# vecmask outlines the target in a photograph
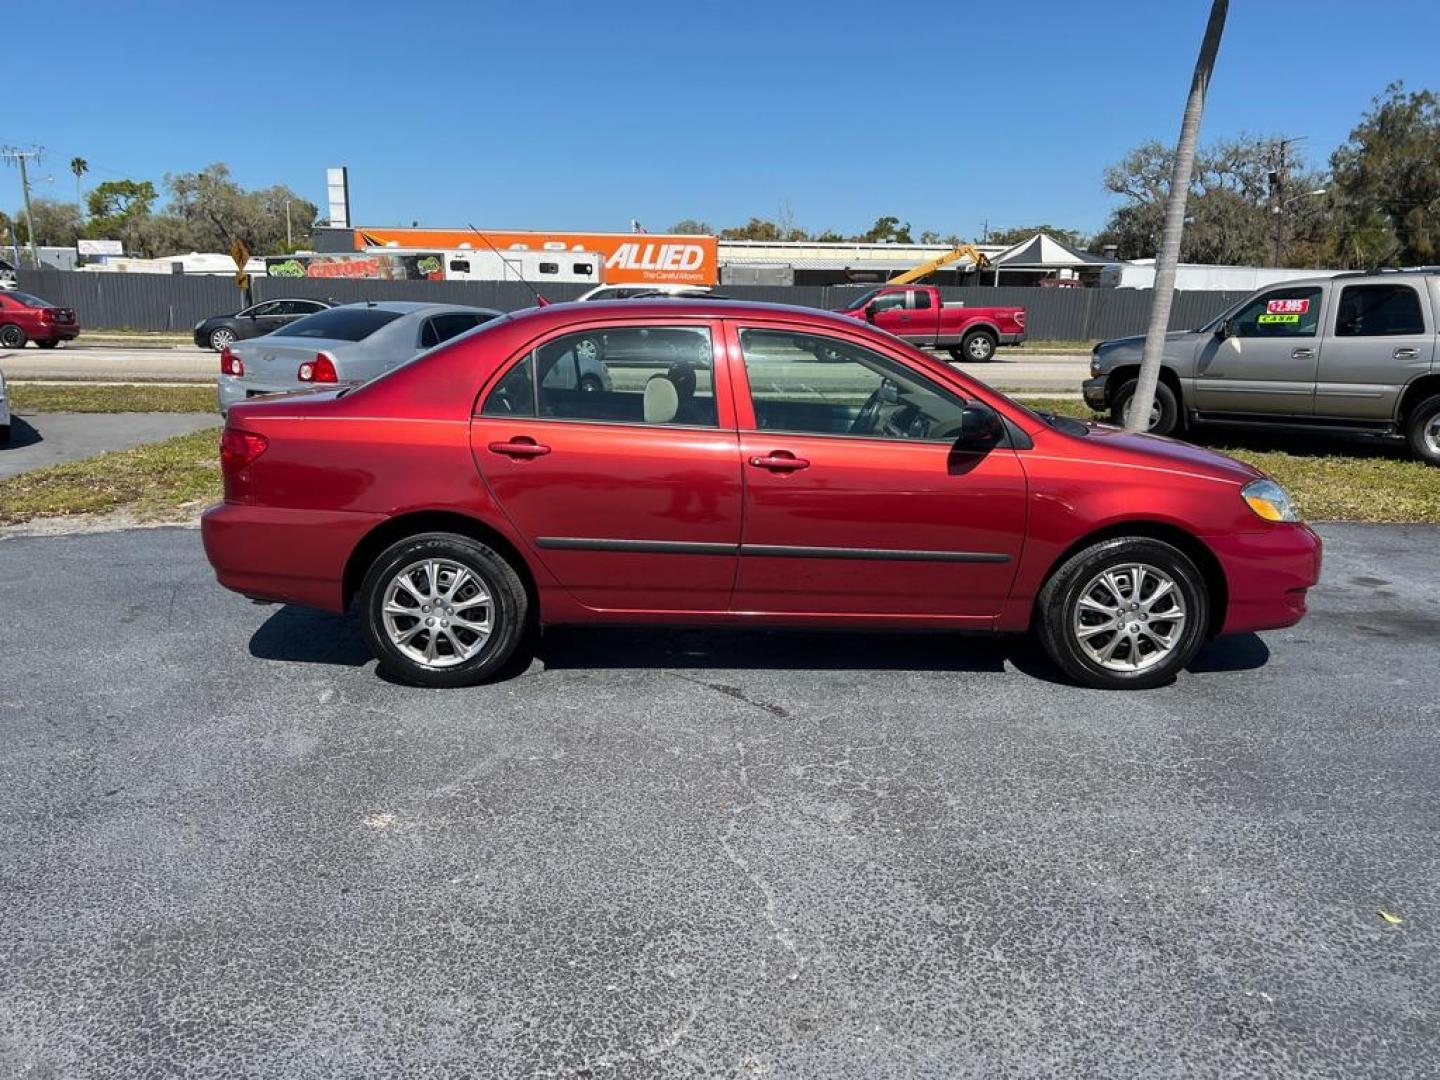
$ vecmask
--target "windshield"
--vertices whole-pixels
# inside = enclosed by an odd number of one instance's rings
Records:
[[[7,295],[24,305],[37,308],[48,308],[57,306],[34,295],[16,290],[10,290]]]
[[[353,341],[363,340],[387,324],[401,317],[402,312],[375,308],[346,306],[331,309],[308,316],[273,332],[272,337],[293,337]]]
[[[862,293],[855,299],[838,310],[847,311],[857,310],[864,307],[879,291],[878,287],[877,289],[871,289]]]

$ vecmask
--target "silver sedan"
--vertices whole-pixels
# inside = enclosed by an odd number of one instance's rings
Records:
[[[454,337],[502,315],[494,309],[404,301],[383,301],[342,305],[302,318],[267,335],[231,344],[222,352],[218,391],[219,408],[223,415],[232,405],[258,395],[296,390],[337,383],[359,383],[381,374]]]

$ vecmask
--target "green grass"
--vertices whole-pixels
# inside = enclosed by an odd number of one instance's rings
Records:
[[[64,385],[28,383],[11,383],[8,388],[12,412],[21,413],[44,413],[61,412],[84,413],[159,412],[179,413],[202,412],[219,412],[214,385],[185,386],[107,385],[84,384]]]
[[[125,510],[140,520],[185,520],[221,496],[217,429],[210,429],[148,445],[107,453],[79,461],[31,471],[0,481],[0,526],[45,517],[67,516]]]
[[[1308,519],[1322,521],[1440,523],[1440,470],[1410,459],[1403,446],[1372,440],[1214,429],[1198,433],[1197,441],[1256,466],[1283,484],[1296,498]],[[34,471],[0,481],[0,524],[12,524],[38,518],[126,510],[141,520],[185,520],[220,497],[217,433],[212,429],[158,443]],[[1034,409],[1090,419],[1091,413],[1082,402],[1066,398],[1026,398],[1025,404]]]
[[[1097,342],[1094,338],[1087,340],[1029,340],[1017,346],[1003,346],[997,354],[997,358],[1002,359],[1019,355],[1069,354],[1083,353],[1089,354]]]

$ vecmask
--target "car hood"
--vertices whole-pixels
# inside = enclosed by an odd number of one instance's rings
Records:
[[[1099,346],[1103,351],[1115,348],[1123,348],[1144,349],[1145,335],[1141,335],[1134,335],[1102,341]],[[1167,332],[1164,339],[1168,343],[1193,339],[1198,332],[1194,330],[1180,330]]]
[[[1127,432],[1120,428],[1102,424],[1093,424],[1085,440],[1097,448],[1122,458],[1129,463],[1159,468],[1167,468],[1193,474],[1199,473],[1233,481],[1242,485],[1265,475],[1254,467],[1213,450],[1162,436]]]

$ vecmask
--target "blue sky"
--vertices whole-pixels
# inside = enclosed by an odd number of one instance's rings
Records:
[[[1093,231],[1113,204],[1101,185],[1102,169],[1144,138],[1174,139],[1209,0],[1015,0],[1004,4],[754,3],[598,3],[254,2],[46,2],[6,12],[13,94],[0,126],[0,143],[44,145],[36,194],[74,199],[67,161],[78,153],[93,164],[88,183],[116,177],[154,178],[224,160],[247,187],[284,182],[321,205],[326,165],[350,166],[353,217],[361,224],[624,230],[634,216],[654,232],[688,216],[723,226],[790,207],[797,225],[850,232],[889,212],[923,229],[978,237],[980,228],[1048,222]],[[1439,90],[1440,5],[1433,0],[1234,0],[1203,128],[1207,139],[1247,131],[1307,137],[1312,160],[1325,159],[1390,80]],[[0,174],[0,206],[19,206],[19,178],[12,167]],[[60,42],[56,49],[27,55],[28,41]]]

